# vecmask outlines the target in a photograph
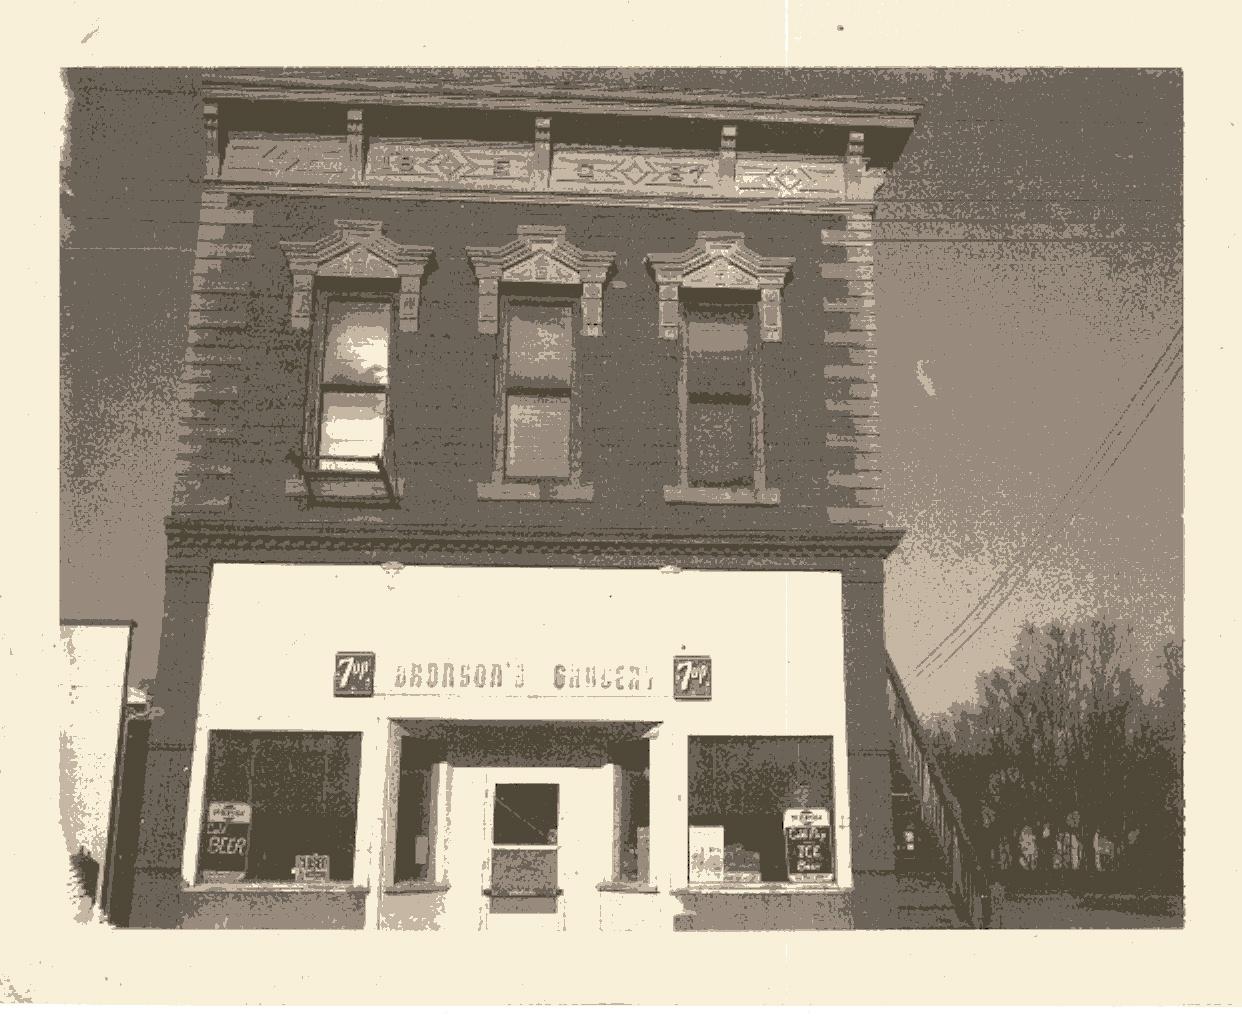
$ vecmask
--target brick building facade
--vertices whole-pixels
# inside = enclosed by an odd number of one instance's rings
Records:
[[[917,120],[917,103],[453,86],[426,90],[411,82],[228,74],[204,80],[205,172],[180,400],[182,442],[168,531],[165,620],[153,698],[166,712],[152,730],[132,914],[134,925],[480,929],[511,925],[563,929],[885,927],[893,924],[895,888],[883,598],[883,562],[901,537],[880,521],[872,224],[876,195]]]

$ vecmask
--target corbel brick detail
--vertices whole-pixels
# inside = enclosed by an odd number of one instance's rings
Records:
[[[823,300],[826,324],[824,377],[827,430],[826,445],[831,519],[845,523],[882,523],[882,481],[879,462],[879,431],[878,388],[876,375],[873,206],[869,205],[834,214],[832,224],[821,231],[824,254],[819,271],[827,292]],[[852,131],[849,157],[861,165],[861,139],[854,141]]]

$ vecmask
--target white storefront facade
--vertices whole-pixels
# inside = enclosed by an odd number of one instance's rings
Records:
[[[775,925],[847,926],[851,870],[841,574],[823,571],[216,563],[212,569],[181,868],[182,887],[200,903],[193,925],[243,924],[248,901],[349,899],[363,928],[445,931],[598,931]]]

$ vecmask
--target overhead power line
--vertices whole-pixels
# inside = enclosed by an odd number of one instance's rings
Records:
[[[944,667],[982,628],[1009,598],[1029,573],[1038,559],[1042,540],[1054,525],[1072,522],[1078,511],[1065,518],[1064,511],[1071,502],[1080,507],[1096,490],[1130,445],[1142,426],[1180,375],[1183,351],[1182,330],[1179,326],[1138,387],[1125,404],[1114,423],[1053,508],[1044,523],[1028,541],[1028,549],[1014,559],[957,625],[916,664],[911,674],[911,683],[927,677]],[[961,640],[956,637],[969,627],[980,612],[985,612],[984,617]],[[1135,424],[1129,423],[1145,406],[1146,410]],[[989,610],[986,605],[999,595],[999,599]],[[1112,452],[1120,441],[1120,448]]]

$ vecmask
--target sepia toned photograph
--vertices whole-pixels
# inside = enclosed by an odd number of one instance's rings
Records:
[[[70,700],[61,742],[67,912],[84,921],[139,928],[394,930],[421,934],[1182,927],[1181,74],[1175,70],[353,68],[69,69],[61,189],[61,604]]]

